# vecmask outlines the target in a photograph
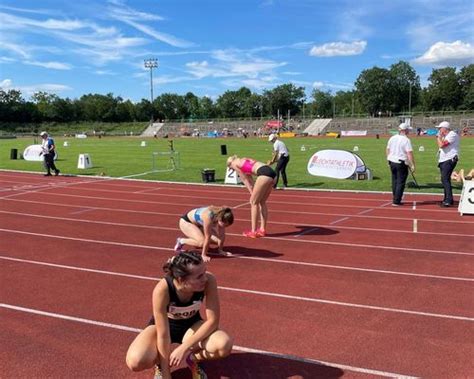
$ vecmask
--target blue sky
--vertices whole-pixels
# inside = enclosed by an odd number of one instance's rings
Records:
[[[145,0],[74,1],[0,0],[0,87],[5,90],[20,89],[26,98],[36,91],[47,91],[63,97],[76,98],[88,93],[112,94],[134,101],[150,97],[150,71],[144,68],[144,59],[157,58],[160,66],[153,71],[155,97],[163,93],[185,94],[190,91],[199,96],[208,96],[214,99],[228,90],[235,90],[245,86],[258,93],[288,82],[305,87],[308,99],[314,87],[326,91],[350,90],[361,71],[375,66],[387,68],[400,60],[408,61],[416,70],[424,86],[433,68],[474,64],[474,0],[384,0]]]

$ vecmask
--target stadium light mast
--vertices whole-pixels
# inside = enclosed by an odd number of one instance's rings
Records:
[[[153,69],[158,67],[158,60],[155,58],[149,58],[151,59],[146,59],[144,60],[144,64],[145,68],[149,68],[150,70],[150,85],[151,105],[151,122],[152,124],[154,120],[153,107],[153,73]]]
[[[409,84],[409,97],[408,112],[410,116],[411,114],[411,110],[412,94],[412,81],[410,81]]]

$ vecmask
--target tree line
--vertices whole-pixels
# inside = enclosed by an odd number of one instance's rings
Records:
[[[152,118],[156,120],[195,120],[227,118],[275,118],[279,114],[284,117],[289,114],[293,117],[325,117],[360,115],[381,116],[411,112],[430,112],[474,110],[474,63],[458,70],[453,67],[434,69],[428,79],[428,86],[422,89],[417,72],[406,62],[400,61],[387,68],[374,67],[362,71],[354,83],[354,89],[350,91],[338,91],[334,93],[317,89],[313,89],[310,100],[305,97],[305,88],[291,84],[284,84],[258,94],[245,87],[232,91],[227,91],[214,101],[208,97],[199,97],[190,92],[184,95],[165,93],[157,97],[152,104],[147,98],[135,103],[115,95],[87,94],[77,99],[63,98],[47,92],[35,92],[29,101],[25,100],[19,90],[0,90],[0,122],[8,123],[75,122],[87,121],[94,122],[147,122]]]

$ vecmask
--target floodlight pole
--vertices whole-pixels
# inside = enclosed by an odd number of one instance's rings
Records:
[[[412,83],[410,80],[409,87],[409,100],[408,109],[409,107],[408,112],[410,116],[411,114],[411,109],[412,93]]]
[[[152,76],[153,69],[158,67],[158,60],[155,58],[149,58],[151,59],[146,59],[144,60],[144,64],[145,68],[149,68],[150,70],[150,84],[151,104],[151,122],[152,124],[154,120],[153,107],[153,74]]]

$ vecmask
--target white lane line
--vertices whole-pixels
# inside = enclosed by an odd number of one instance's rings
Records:
[[[330,223],[330,225],[334,225],[335,224],[346,220],[350,218],[349,217],[345,217],[334,221]]]
[[[94,211],[96,209],[92,208],[88,207],[90,208],[84,208],[86,209],[79,210],[75,212],[71,212],[70,214],[80,214],[85,213],[90,211]]]
[[[163,188],[160,187],[156,188],[152,188],[136,191],[131,192],[135,194],[140,194],[152,192],[162,189]]]
[[[415,202],[414,200],[412,209],[415,210],[416,210],[416,200]]]
[[[322,245],[339,246],[349,247],[353,248],[357,247],[364,248],[372,248],[378,250],[398,250],[402,252],[409,251],[413,252],[442,254],[451,255],[461,255],[474,256],[474,253],[442,250],[436,250],[412,248],[404,247],[384,246],[364,244],[346,243],[326,241],[308,240],[300,240],[292,238],[272,237],[264,237],[267,239],[282,241],[291,241],[301,243],[306,243]],[[124,246],[139,247],[148,249],[152,249],[156,248],[152,246],[131,244],[109,241],[105,241],[62,236],[52,235],[41,233],[37,233],[15,230],[0,228],[0,232],[23,234],[37,236],[47,238],[63,239],[68,240],[89,242],[93,243],[117,245]],[[239,234],[231,233],[227,233],[227,235],[238,237],[243,237]],[[162,227],[161,229],[176,230],[176,228],[166,228]]]
[[[474,321],[474,317],[470,317],[446,314],[428,312],[412,311],[407,309],[383,307],[373,305],[353,303],[301,296],[289,295],[271,292],[251,290],[247,289],[219,286],[218,288],[222,290],[263,296],[280,298],[307,302],[328,304],[338,306],[354,308],[358,308],[395,313],[409,314],[419,316],[442,318],[465,321]],[[121,276],[129,278],[156,281],[160,279],[151,277],[127,274],[92,269],[48,263],[18,259],[17,258],[1,257],[3,259],[24,263],[34,264],[71,270],[89,272],[106,275]]]
[[[418,231],[418,223],[417,219],[414,219],[413,222],[413,233],[417,233]]]
[[[311,364],[328,366],[337,368],[348,371],[394,378],[399,378],[414,379],[417,377],[408,376],[396,373],[389,372],[340,364],[331,362],[299,357],[291,355],[277,353],[273,352],[234,345],[233,350],[253,353],[291,360],[303,362]],[[0,303],[0,307],[11,310],[33,314],[70,321],[91,325],[121,330],[124,331],[138,333],[142,331],[142,329],[88,319],[82,318],[56,313],[43,311],[35,309],[17,306],[9,304]]]
[[[307,229],[301,232],[294,237],[296,238],[306,234],[310,233],[319,229],[321,228],[317,227],[312,227],[314,228]]]
[[[371,209],[364,210],[356,214],[358,215],[362,215],[370,212],[374,210],[373,208],[369,208]]]
[[[381,274],[385,274],[405,276],[434,279],[449,280],[467,282],[474,282],[474,278],[445,276],[426,274],[413,273],[384,270],[372,269],[356,267],[323,264],[284,260],[280,260],[271,258],[249,257],[234,255],[233,258],[276,263],[279,264],[284,264],[333,269],[342,270],[366,272]],[[140,276],[92,269],[82,268],[75,266],[70,266],[23,259],[4,256],[0,255],[0,259],[32,264],[69,269],[73,270],[86,271],[112,275],[123,276],[141,279],[152,280],[158,280],[159,278]],[[163,250],[170,250],[166,248],[160,248]]]
[[[379,207],[385,207],[391,204],[392,204],[392,202],[388,202],[383,204]]]
[[[288,213],[301,215],[320,216],[334,216],[362,218],[366,219],[367,218],[381,220],[395,220],[400,221],[412,220],[412,217],[373,216],[365,216],[334,213],[310,212],[276,210],[272,210],[272,213]],[[166,215],[182,215],[180,214],[168,213],[160,212],[124,209],[125,208],[93,207],[100,210],[120,212],[135,213]],[[418,218],[418,219],[429,222],[436,222],[446,224],[474,224],[474,221],[459,220],[427,219],[422,219]],[[53,205],[57,207],[76,207],[83,208],[83,205],[75,205],[66,203],[62,204],[57,202],[48,202],[41,199],[41,205]],[[38,204],[38,200],[14,199],[10,199],[3,199],[12,202],[20,202]],[[165,203],[155,202],[148,202],[146,203],[155,204],[178,205],[182,206],[185,205],[195,206],[196,204],[173,203],[169,202]],[[287,225],[289,222],[274,222],[277,223]],[[79,198],[89,198],[86,196],[75,196]],[[101,197],[100,200],[109,200],[111,199]],[[241,204],[238,206],[242,206],[245,204]]]
[[[31,217],[52,219],[65,221],[89,223],[94,224],[112,225],[130,227],[159,229],[174,230],[178,230],[176,227],[172,229],[158,226],[152,226],[140,224],[117,223],[113,222],[71,218],[51,216],[9,211],[4,211],[0,210],[0,213]],[[145,214],[161,215],[168,216],[175,216],[179,217],[181,213],[152,212],[142,211],[125,210],[123,209],[119,210],[111,208],[87,207],[91,210],[110,211]],[[361,227],[341,226],[333,226],[338,229],[356,230],[360,231],[377,232],[402,233],[406,233],[409,231],[402,230]],[[447,233],[443,233],[443,236],[469,237],[471,236],[467,234]],[[270,221],[269,224],[284,225],[288,225],[287,222]],[[84,206],[64,205],[62,206],[65,207],[79,208],[79,214]],[[439,235],[439,232],[419,232],[420,234]],[[249,222],[249,219],[243,219],[235,218],[235,221]],[[302,223],[299,226],[310,227],[313,225]],[[320,224],[319,227],[327,227],[331,224]],[[57,208],[59,205],[55,204]]]

